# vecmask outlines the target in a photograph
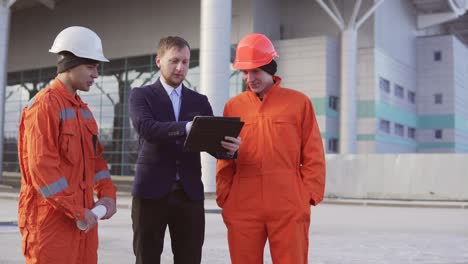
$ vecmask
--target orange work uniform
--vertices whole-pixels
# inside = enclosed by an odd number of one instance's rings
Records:
[[[22,177],[19,204],[19,219],[18,224],[22,237],[22,248],[27,264],[68,264],[97,263],[98,233],[96,227],[86,233],[77,228],[76,221],[85,219],[84,208],[92,209],[94,205],[94,190],[98,198],[109,197],[116,200],[116,189],[112,182],[105,160],[101,156],[103,149],[98,140],[98,130],[96,122],[87,105],[83,103],[78,95],[73,96],[57,78],[50,86],[40,91],[28,104],[22,114],[19,135],[19,159]]]
[[[310,205],[316,205],[323,199],[325,183],[325,161],[321,137],[311,102],[305,95],[297,91],[280,87],[281,78],[274,76],[275,83],[265,95],[262,101],[249,89],[233,98],[225,105],[224,116],[239,116],[245,123],[240,135],[242,139],[237,160],[217,160],[217,203],[222,209],[223,218],[228,230],[228,240],[232,264],[256,264],[263,263],[263,252],[267,237],[269,242],[273,263],[290,264],[298,264],[307,263],[308,247],[308,233],[310,222]]]

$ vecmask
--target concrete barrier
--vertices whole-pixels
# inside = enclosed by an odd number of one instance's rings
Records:
[[[468,201],[468,154],[360,154],[358,155],[327,155],[327,170],[326,193],[328,197],[336,197],[366,199],[388,199],[411,200],[441,200]]]
[[[338,155],[328,154],[326,158],[327,166],[326,197],[333,198],[372,199],[411,200],[432,201],[468,201],[468,154],[372,154]],[[133,182],[133,176],[111,176],[119,192],[130,193]],[[12,186],[16,188],[20,186],[20,174],[13,172],[4,172],[3,183],[1,184]]]

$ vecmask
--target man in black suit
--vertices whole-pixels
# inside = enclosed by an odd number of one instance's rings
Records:
[[[201,174],[200,152],[183,152],[183,143],[191,127],[191,121],[196,116],[212,116],[213,112],[207,97],[185,87],[182,83],[188,71],[190,58],[190,46],[183,38],[170,36],[160,40],[155,61],[160,70],[161,76],[154,84],[132,89],[129,99],[130,116],[134,127],[139,135],[140,148],[136,166],[136,174],[132,194],[133,247],[137,264],[160,263],[160,256],[163,250],[165,229],[168,225],[171,238],[171,243],[175,264],[200,263],[205,228],[204,205],[204,192]],[[232,159],[239,147],[240,138],[227,137],[220,144],[228,151],[214,154],[215,158]]]

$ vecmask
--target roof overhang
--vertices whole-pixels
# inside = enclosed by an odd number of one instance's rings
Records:
[[[423,30],[437,27],[440,33],[452,34],[458,37],[466,44],[468,44],[468,0],[412,0],[413,3],[417,12],[417,23],[418,29]]]

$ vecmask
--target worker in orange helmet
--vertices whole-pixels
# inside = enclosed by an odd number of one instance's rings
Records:
[[[242,71],[243,80],[247,85],[247,90],[228,101],[224,109],[224,116],[239,116],[245,124],[239,136],[244,140],[238,151],[238,160],[218,160],[216,181],[217,191],[217,203],[222,209],[222,215],[228,231],[228,240],[231,259],[233,264],[263,264],[264,247],[268,238],[273,263],[290,264],[302,264],[308,262],[308,237],[310,222],[310,205],[316,205],[322,201],[324,195],[325,179],[325,162],[322,141],[311,101],[303,93],[281,86],[281,78],[275,76],[277,65],[274,59],[278,55],[269,39],[261,34],[249,34],[238,43],[234,67]]]
[[[21,188],[19,202],[19,215],[18,224],[22,237],[22,248],[27,264],[90,264],[97,263],[98,233],[96,225],[98,217],[90,210],[94,207],[101,205],[105,207],[103,219],[109,219],[116,211],[116,189],[111,180],[107,165],[101,154],[103,149],[98,139],[98,129],[97,124],[89,108],[81,99],[76,91],[89,91],[94,79],[98,77],[98,63],[108,61],[103,55],[101,41],[97,34],[88,28],[74,26],[67,28],[59,33],[49,51],[58,54],[57,70],[58,74],[49,86],[37,93],[23,110],[20,125],[18,150],[21,173]],[[98,201],[94,202],[94,191],[97,195]],[[77,227],[77,222],[81,223],[82,230]]]

